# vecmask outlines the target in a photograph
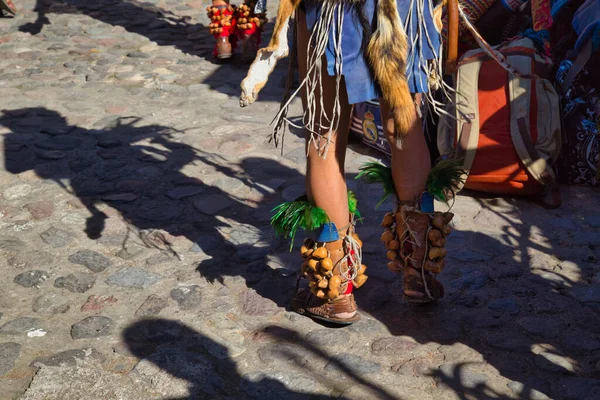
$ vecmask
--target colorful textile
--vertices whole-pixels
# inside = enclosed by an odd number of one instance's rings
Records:
[[[592,39],[592,49],[595,50],[600,47],[600,1],[596,0],[587,0],[576,12],[573,18],[573,27],[579,37],[575,45],[575,50],[579,51],[590,38]]]

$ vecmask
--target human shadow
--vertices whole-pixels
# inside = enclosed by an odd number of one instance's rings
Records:
[[[346,399],[344,391],[350,379],[353,386],[360,385],[372,393],[372,398],[391,400],[399,398],[367,379],[357,374],[330,354],[300,338],[298,332],[277,326],[269,326],[259,330],[262,335],[269,336],[271,332],[276,332],[276,341],[270,354],[263,357],[284,359],[292,362],[287,371],[270,375],[267,369],[242,375],[238,371],[238,366],[229,353],[226,347],[206,335],[176,321],[164,319],[148,319],[133,323],[123,331],[122,336],[125,343],[133,355],[141,360],[135,368],[148,383],[155,380],[170,392],[161,394],[172,397],[175,390],[183,388],[175,384],[169,387],[164,378],[148,375],[148,363],[155,366],[172,377],[166,380],[183,380],[189,394],[177,399],[249,398],[264,399],[330,399],[335,392],[335,398]],[[330,364],[329,370],[334,371],[335,377],[327,377],[310,364]],[[302,386],[303,390],[291,389],[282,383],[287,380],[297,387]],[[276,379],[276,375],[281,375],[280,379]]]
[[[122,27],[128,32],[134,33],[145,37],[161,46],[173,46],[185,54],[213,61],[212,53],[215,41],[204,24],[193,22],[191,17],[179,15],[150,3],[133,0],[100,0],[92,2],[84,0],[37,0],[34,10],[37,14],[35,21],[25,23],[20,27],[20,31],[36,35],[41,33],[45,27],[51,24],[49,14],[83,14],[109,25]],[[206,74],[202,81],[212,89],[229,95],[234,94],[232,87],[227,83],[239,83],[246,76],[249,65],[239,62],[235,58]],[[276,68],[270,80],[272,82],[261,93],[259,101],[280,101],[282,96],[283,78],[287,72],[287,60],[282,60]],[[267,42],[273,27],[273,23],[267,23],[263,32],[262,44]],[[205,13],[204,8],[200,8],[197,13]]]
[[[447,298],[434,305],[412,306],[400,301],[401,280],[392,281],[385,272],[374,273],[369,284],[355,294],[361,309],[383,323],[393,336],[410,336],[419,344],[438,343],[445,352],[465,344],[458,362],[451,364],[451,359],[424,373],[453,391],[460,399],[509,399],[498,390],[495,380],[482,373],[486,364],[494,368],[508,383],[513,395],[524,399],[544,397],[571,399],[599,397],[600,393],[600,377],[596,365],[600,347],[600,319],[598,315],[599,298],[597,281],[600,233],[597,224],[585,220],[593,215],[592,203],[600,198],[599,192],[589,191],[585,201],[575,199],[577,190],[571,190],[569,209],[547,211],[530,202],[479,195],[467,203],[479,211],[468,213],[479,221],[477,231],[471,227],[476,225],[457,220],[457,230],[449,237],[447,266],[440,278],[447,288]],[[414,370],[420,359],[403,359],[402,373]],[[386,262],[381,258],[367,257],[365,262],[380,269]],[[459,195],[458,202],[468,200]],[[495,226],[503,226],[499,233]]]
[[[146,125],[137,117],[117,118],[109,129],[86,129],[68,124],[65,118],[55,111],[42,108],[3,110],[0,116],[0,124],[11,131],[4,135],[5,170],[13,174],[29,174],[59,186],[75,198],[67,205],[59,204],[55,206],[77,208],[88,212],[83,230],[87,237],[109,247],[121,248],[115,255],[125,259],[138,259],[157,249],[164,255],[163,262],[174,262],[186,252],[199,260],[196,269],[208,282],[226,284],[227,277],[242,277],[245,284],[283,308],[294,281],[292,275],[273,272],[264,261],[266,256],[287,246],[273,236],[269,226],[269,211],[279,200],[277,189],[291,181],[303,179],[300,173],[274,160],[260,157],[247,157],[235,162],[226,159],[226,149],[211,153],[185,143],[186,132],[158,125]],[[191,248],[177,248],[178,238],[195,245]],[[212,136],[204,133],[201,144],[208,146]],[[128,228],[114,228],[114,221],[119,221]]]

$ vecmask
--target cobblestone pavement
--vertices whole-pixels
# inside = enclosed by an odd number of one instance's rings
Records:
[[[246,69],[233,63],[220,65],[210,62],[211,43],[202,1],[157,0],[146,2],[107,0],[42,1],[35,13],[33,0],[16,1],[22,12],[16,19],[0,18],[0,122],[2,169],[0,173],[0,399],[152,399],[156,398],[227,399],[323,398],[364,399],[600,399],[600,275],[597,267],[600,254],[600,193],[587,189],[566,189],[564,207],[550,212],[526,202],[490,198],[460,197],[453,210],[457,213],[447,269],[442,276],[449,295],[436,307],[412,307],[400,301],[398,279],[386,270],[378,222],[389,205],[373,209],[380,192],[354,181],[358,166],[374,154],[355,144],[348,156],[348,183],[357,192],[365,222],[359,227],[371,280],[356,295],[364,320],[346,329],[331,329],[296,315],[285,308],[294,285],[299,256],[274,236],[268,226],[269,210],[281,201],[295,198],[303,189],[303,147],[298,132],[289,133],[282,153],[267,142],[268,123],[276,110],[286,70],[284,63],[276,70],[258,103],[246,109],[238,109],[238,85]],[[292,114],[300,114],[296,102]]]

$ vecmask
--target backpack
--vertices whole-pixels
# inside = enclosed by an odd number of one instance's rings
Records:
[[[467,174],[463,188],[478,191],[497,194],[538,196],[547,207],[557,207],[560,203],[556,185],[556,176],[553,168],[559,157],[562,142],[559,97],[553,85],[546,79],[539,77],[549,75],[552,65],[551,60],[538,52],[532,40],[528,38],[521,38],[493,48],[485,47],[469,51],[459,60],[452,100],[438,124],[438,148],[442,156],[464,156],[463,167]]]

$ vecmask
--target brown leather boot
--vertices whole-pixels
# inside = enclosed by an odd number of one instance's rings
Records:
[[[446,238],[451,232],[449,225],[453,217],[452,213],[446,212],[423,213],[413,206],[399,204],[395,212],[386,214],[381,225],[386,229],[382,235],[381,239],[385,244],[387,249],[388,267],[392,272],[404,272],[404,296],[408,301],[424,303],[438,300],[444,296],[444,287],[434,276],[443,270],[447,252],[445,248]]]
[[[330,243],[319,243],[307,238],[301,249],[301,254],[305,261],[302,265],[295,295],[291,302],[293,310],[302,315],[335,324],[347,325],[360,320],[353,294],[352,289],[361,287],[367,279],[365,273],[366,267],[360,263],[362,242],[353,231],[353,224],[340,232],[341,239]],[[306,278],[308,282],[308,288],[299,288],[300,278]]]

